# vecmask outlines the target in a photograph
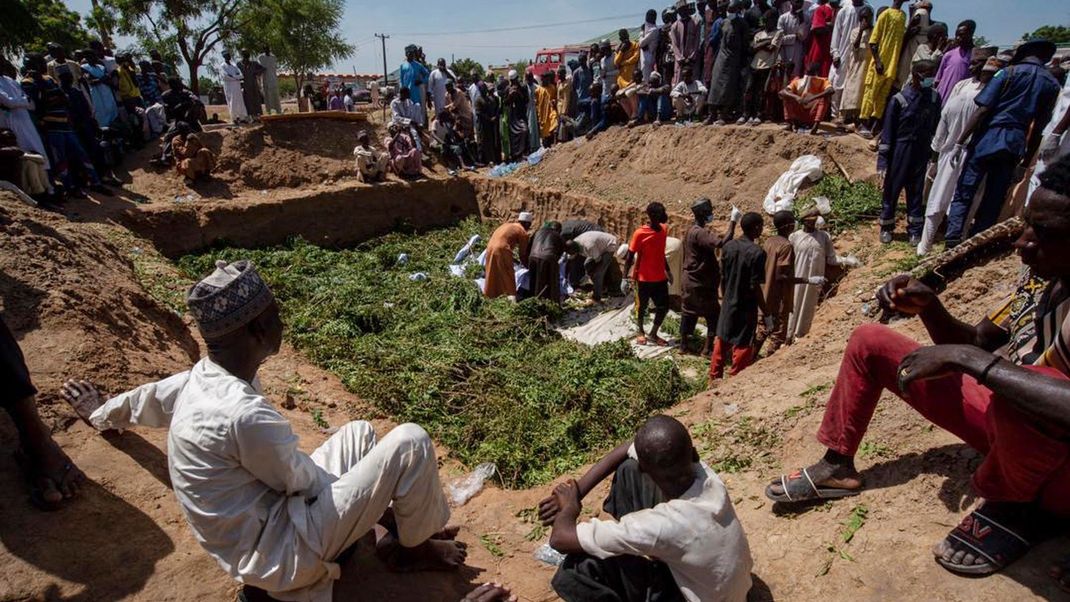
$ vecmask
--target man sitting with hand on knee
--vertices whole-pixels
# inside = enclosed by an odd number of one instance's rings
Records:
[[[99,431],[144,426],[168,428],[168,462],[173,488],[183,513],[200,543],[229,575],[246,586],[244,593],[291,601],[330,601],[334,582],[340,575],[339,556],[379,525],[389,533],[379,541],[379,552],[393,570],[457,570],[465,560],[464,544],[452,540],[457,530],[445,530],[449,509],[440,484],[433,443],[425,431],[412,423],[398,426],[378,442],[369,422],[350,422],[310,455],[301,452],[290,424],[263,395],[256,375],[262,363],[281,348],[283,326],[274,296],[248,260],[232,263],[218,262],[216,270],[192,288],[187,302],[208,347],[208,356],[187,371],[118,396],[101,405],[97,390],[88,382],[67,382],[65,396],[86,420]]]
[[[584,602],[594,600],[620,600],[624,602],[710,601],[743,602],[751,586],[752,561],[747,540],[725,487],[719,477],[699,459],[687,428],[669,416],[654,416],[640,428],[634,440],[617,447],[587,472],[579,482],[570,480],[557,486],[551,496],[540,503],[540,519],[553,527],[549,545],[568,555],[551,582],[556,593],[567,602]],[[592,519],[577,525],[582,498],[610,474],[614,474],[611,490],[602,508],[615,520]]]

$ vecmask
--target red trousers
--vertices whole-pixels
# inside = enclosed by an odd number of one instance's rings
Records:
[[[881,395],[885,389],[902,398],[931,422],[955,435],[987,456],[972,478],[974,488],[981,497],[992,501],[1021,502],[1039,501],[1043,509],[1070,517],[1070,433],[1043,424],[1021,412],[970,377],[962,374],[911,384],[908,400],[897,387],[897,372],[902,359],[920,347],[918,343],[881,325],[869,324],[856,329],[849,342],[817,438],[829,449],[848,456],[855,455],[869,425]],[[1068,379],[1057,370],[1030,366],[1025,369],[1053,378]]]
[[[732,366],[729,372],[729,376],[735,376],[754,362],[755,350],[753,346],[738,347],[725,342],[718,336],[714,344],[709,372],[709,379],[716,380],[723,378],[725,365],[730,354],[732,359]]]
[[[816,123],[825,120],[827,116],[829,108],[829,100],[827,96],[814,103],[808,108],[804,107],[799,103],[793,100],[788,99],[783,101],[784,112],[785,120],[789,122],[796,122],[803,126],[812,126]]]

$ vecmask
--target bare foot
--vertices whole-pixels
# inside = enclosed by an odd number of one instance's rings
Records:
[[[852,490],[859,489],[864,485],[860,473],[851,465],[837,465],[829,462],[824,458],[806,469],[815,486],[821,487]],[[783,486],[779,477],[770,482],[770,492],[778,496],[784,494]]]
[[[455,540],[460,530],[460,526],[456,525],[448,525],[437,533],[432,535],[431,539],[438,540]]]
[[[28,443],[25,450],[18,452],[17,459],[22,466],[31,490],[31,502],[41,510],[53,511],[58,509],[63,501],[75,497],[86,480],[86,476],[69,458],[50,437],[45,442],[38,444]]]
[[[1070,557],[1068,557],[1055,566],[1052,567],[1050,571],[1050,575],[1056,582],[1061,589],[1067,592],[1070,592]]]
[[[461,602],[512,602],[517,600],[517,596],[511,594],[510,590],[502,585],[497,583],[486,583],[477,588],[465,596]]]
[[[458,541],[430,539],[422,544],[411,548],[404,547],[391,535],[387,535],[377,544],[377,552],[391,571],[398,572],[442,571],[455,571],[463,565],[467,555],[466,544]]]

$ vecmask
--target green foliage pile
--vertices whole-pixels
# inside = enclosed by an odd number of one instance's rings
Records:
[[[475,220],[418,237],[395,233],[354,250],[331,251],[297,239],[281,247],[262,250],[229,249],[181,259],[179,266],[192,278],[210,271],[215,259],[253,259],[281,303],[289,340],[319,365],[337,374],[348,389],[400,420],[421,424],[465,463],[495,462],[506,487],[526,487],[543,483],[590,460],[592,452],[606,449],[633,435],[635,428],[649,415],[696,391],[671,360],[638,361],[625,341],[591,348],[563,339],[550,326],[560,309],[538,301],[486,300],[469,280],[452,277],[444,267],[473,232],[488,237],[488,227]],[[427,272],[431,277],[422,283],[408,280],[412,272]],[[396,265],[400,252],[411,256],[407,265]]]
[[[80,15],[67,7],[66,3],[55,0],[13,0],[3,3],[4,10],[0,10],[0,53],[13,60],[22,53],[46,52],[46,44],[54,42],[64,46],[69,55],[86,47],[90,37],[84,26]]]
[[[795,206],[800,210],[806,207],[810,199],[822,196],[829,198],[832,205],[832,214],[826,217],[828,232],[839,233],[849,230],[862,223],[879,219],[882,203],[881,189],[867,182],[858,182],[852,183],[840,176],[826,175],[813,187],[805,191]]]

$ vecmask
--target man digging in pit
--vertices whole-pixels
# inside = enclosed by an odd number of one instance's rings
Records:
[[[570,480],[558,485],[539,505],[540,520],[552,527],[550,546],[568,555],[552,580],[553,589],[567,602],[613,601],[630,602],[718,601],[743,602],[751,586],[752,563],[748,542],[723,482],[710,468],[700,461],[686,427],[675,419],[664,415],[651,418],[638,430],[634,442],[623,443],[592,467],[579,481]],[[602,509],[614,520],[593,519],[577,524],[581,510],[581,500],[612,473],[612,486]]]
[[[857,495],[863,489],[863,478],[853,461],[884,390],[899,396],[935,424],[954,434],[986,456],[972,478],[973,487],[983,500],[933,551],[937,562],[952,572],[988,576],[1019,559],[1044,538],[1058,534],[1070,512],[1070,294],[1070,157],[1065,157],[1046,171],[1024,215],[1025,229],[1014,246],[1033,276],[1048,281],[1045,287],[1024,283],[1009,301],[973,327],[952,317],[933,290],[909,276],[897,276],[877,291],[877,299],[885,309],[919,317],[936,345],[927,347],[879,324],[862,325],[851,337],[817,437],[827,449],[824,458],[809,467],[773,481],[765,494],[776,502],[792,503]]]
[[[273,295],[250,262],[218,263],[215,271],[192,288],[187,302],[208,347],[208,355],[188,371],[125,393],[100,405],[100,396],[89,382],[68,382],[64,395],[87,421],[100,431],[135,426],[168,427],[168,459],[171,481],[180,506],[198,541],[229,575],[244,585],[241,598],[299,601],[330,601],[334,580],[340,577],[340,556],[379,525],[385,529],[376,549],[391,569],[400,571],[457,570],[466,559],[465,544],[453,540],[457,529],[446,527],[449,509],[440,484],[433,442],[423,429],[411,423],[398,426],[378,442],[369,422],[350,422],[310,455],[301,452],[290,424],[261,393],[257,376],[260,365],[280,349],[283,327]]]

